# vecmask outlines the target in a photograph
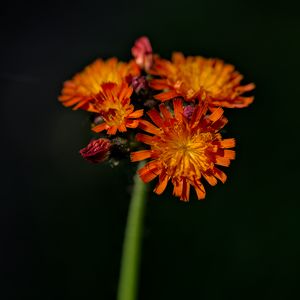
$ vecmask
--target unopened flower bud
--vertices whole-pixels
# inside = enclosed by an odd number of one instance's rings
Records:
[[[134,45],[132,48],[132,54],[135,59],[136,63],[143,69],[147,71],[152,67],[153,61],[153,57],[152,48],[149,40],[147,37],[143,36],[136,40]]]
[[[142,89],[145,90],[148,88],[148,84],[145,76],[137,76],[132,78],[132,86],[135,92],[138,94]]]
[[[193,107],[195,106],[189,105],[188,105],[184,107],[183,114],[187,119],[191,119],[192,116],[195,108]]]
[[[88,161],[92,162],[93,163],[99,163],[104,161],[107,160],[110,154],[110,150],[111,144],[110,140],[104,138],[100,138],[96,140],[93,140],[84,148],[79,151],[82,157]]]

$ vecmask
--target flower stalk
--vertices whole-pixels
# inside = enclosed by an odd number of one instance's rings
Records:
[[[141,244],[143,229],[143,223],[147,192],[147,185],[143,183],[137,174],[134,176],[134,183],[131,200],[129,208],[128,216],[123,246],[123,251],[121,261],[120,274],[117,295],[117,300],[133,300],[137,299],[140,257],[141,249]],[[144,162],[139,164],[138,168],[144,167]]]

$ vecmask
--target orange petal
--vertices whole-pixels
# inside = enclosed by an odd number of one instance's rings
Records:
[[[165,79],[154,79],[150,81],[149,86],[154,89],[157,90],[162,90],[168,88],[168,84],[167,84]]]
[[[173,102],[174,114],[176,119],[180,121],[182,121],[183,109],[182,100],[180,99],[174,99]]]
[[[237,97],[232,100],[226,100],[228,99],[220,100],[211,99],[211,104],[215,106],[220,106],[228,108],[242,108],[246,107],[252,103],[254,99],[254,97]]]
[[[85,98],[87,99],[85,99],[81,101],[75,106],[74,105],[73,110],[81,109],[85,110],[89,110],[86,108],[90,107],[89,103],[91,99]]]
[[[110,91],[110,90],[114,89],[117,85],[116,83],[112,82],[106,82],[102,84],[101,83],[101,87],[104,92]]]
[[[183,180],[183,187],[181,195],[180,200],[182,200],[186,202],[190,201],[189,200],[190,194],[190,183],[185,180]]]
[[[110,126],[107,131],[107,134],[111,135],[115,135],[117,131],[118,127],[116,126]],[[125,130],[126,132],[126,128],[125,126]]]
[[[213,173],[215,177],[221,181],[222,183],[226,183],[225,182],[227,179],[227,175],[222,171],[215,167],[213,169]]]
[[[172,118],[172,115],[168,109],[164,104],[160,104],[159,107],[160,111],[162,114],[165,120],[168,120]]]
[[[163,102],[174,98],[178,96],[179,96],[177,92],[175,91],[170,91],[166,92],[160,93],[156,95],[154,95],[154,98]]]
[[[149,133],[151,133],[155,135],[160,135],[160,133],[161,133],[159,129],[151,123],[145,120],[140,120],[139,123],[139,127],[145,131]]]
[[[185,58],[182,52],[173,52],[172,55],[172,61],[176,63],[183,63],[185,62]]]
[[[135,138],[137,139],[135,140],[142,142],[146,144],[151,145],[154,143],[153,137],[145,134],[138,133]]]
[[[161,116],[157,110],[153,108],[154,109],[152,109],[146,113],[148,114],[148,115],[155,124],[156,125],[159,127],[163,127],[163,124],[164,122]]]
[[[133,90],[132,88],[127,86],[128,85],[123,82],[121,90],[119,95],[119,99],[122,100],[122,99],[126,99],[130,98],[131,94],[132,94]]]
[[[217,131],[224,127],[228,122],[228,119],[223,116],[221,116],[221,118],[213,123],[212,125],[211,123],[211,128],[215,129]]]
[[[255,85],[254,83],[250,83],[244,86],[241,86],[236,89],[239,93],[247,92],[252,90],[255,89]]]
[[[139,170],[138,169],[138,173],[141,179],[146,183],[151,181],[160,174],[161,170],[158,167],[156,162],[149,162],[149,163],[144,166],[144,167]]]
[[[127,120],[126,123],[126,127],[130,128],[134,128],[138,127],[139,123],[139,120]]]
[[[159,182],[156,187],[155,186],[154,192],[159,195],[163,193],[166,187],[169,180],[169,176],[166,175],[166,173],[161,173],[163,174],[160,174],[159,178]]]
[[[101,131],[109,129],[109,126],[105,123],[101,123],[103,124],[100,124],[92,128],[93,131],[99,133],[97,132],[101,132]]]
[[[65,102],[61,103],[65,106],[70,107],[68,106],[73,106],[75,104],[79,102],[85,102],[90,100],[91,99],[86,99],[82,97],[78,96],[79,97],[73,97],[69,100],[60,100]]]
[[[221,118],[224,112],[222,108],[220,107],[218,107],[218,108],[213,111],[213,112],[208,118],[210,121],[215,122]]]
[[[72,95],[68,94],[63,94],[59,96],[58,99],[59,101],[63,102],[68,100],[72,98]],[[81,98],[80,96],[79,98]]]
[[[228,158],[216,156],[216,160],[215,158],[216,162],[215,163],[219,165],[228,167],[230,164],[230,160]]]
[[[213,175],[208,175],[210,174],[203,173],[203,175],[204,177],[211,186],[215,186],[217,184],[217,180],[216,179]]]
[[[127,131],[126,127],[124,123],[122,123],[118,126],[116,126],[119,131],[122,132],[126,132]]]
[[[236,105],[233,107],[241,108],[245,107],[249,105],[253,102],[254,98],[253,96],[249,97],[240,97],[236,99],[240,100],[240,103],[233,104]]]
[[[224,150],[224,157],[232,160],[235,159],[235,151],[233,150],[226,150],[228,149]]]
[[[67,80],[69,81],[65,81],[64,84],[64,89],[66,87],[71,88],[75,88],[76,87],[76,83],[75,85],[74,82],[71,80]]]
[[[230,139],[225,139],[221,141],[220,142],[221,148],[230,148],[235,147],[235,139],[233,138],[228,138]]]
[[[191,119],[190,124],[193,126],[191,127],[195,127],[206,113],[208,109],[208,107],[207,102],[201,102],[196,106]]]
[[[152,151],[150,150],[139,150],[141,151],[132,152],[130,155],[131,161],[133,162],[143,160],[151,157]]]
[[[172,180],[172,182],[174,186],[173,190],[173,194],[178,197],[181,197],[183,188],[183,180],[181,179],[179,180]]]
[[[193,183],[193,185],[195,189],[197,196],[198,200],[201,200],[205,198],[206,192],[203,185],[201,185],[203,184],[199,182],[195,183],[197,182]]]
[[[141,110],[137,110],[131,113],[126,117],[130,118],[140,118],[143,114],[143,109],[139,109]]]

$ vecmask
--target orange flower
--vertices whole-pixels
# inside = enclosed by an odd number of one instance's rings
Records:
[[[145,120],[140,120],[139,127],[152,135],[138,133],[135,139],[150,146],[149,150],[143,150],[131,153],[131,159],[133,162],[151,158],[152,160],[139,170],[138,174],[144,182],[149,182],[159,175],[159,180],[154,190],[155,193],[160,194],[164,191],[170,179],[174,187],[173,194],[184,201],[189,201],[190,193],[190,186],[194,187],[197,195],[198,199],[205,199],[205,190],[203,184],[199,181],[203,176],[210,185],[216,185],[218,179],[224,183],[227,177],[216,165],[229,166],[231,160],[235,158],[235,151],[226,149],[235,147],[235,140],[231,138],[229,139],[223,139],[218,131],[227,123],[227,119],[223,115],[223,109],[217,108],[211,115],[206,115],[207,109],[207,103],[202,102],[196,106],[190,119],[183,114],[184,108],[181,99],[176,99],[173,101],[174,113],[173,115],[164,104],[160,104],[160,113],[155,109],[150,110],[147,114],[155,125]]]
[[[210,107],[215,107],[219,106],[231,108],[240,108],[248,106],[253,101],[254,97],[245,97],[241,95],[254,89],[255,85],[251,83],[244,86],[239,85],[243,76],[235,70],[234,66],[225,63],[221,60],[217,59],[208,59],[198,56],[194,56],[184,57],[182,53],[174,53],[172,57],[172,62],[156,57],[154,65],[150,73],[162,77],[159,79],[154,79],[150,82],[150,86],[156,90],[167,90],[155,96],[155,98],[162,101],[166,101],[181,95],[187,101],[191,101],[197,98],[207,99]]]
[[[125,128],[136,128],[139,123],[138,117],[139,119],[143,114],[143,109],[138,110],[134,111],[134,106],[130,102],[130,97],[133,91],[132,87],[129,87],[127,83],[123,81],[121,84],[111,83],[105,83],[101,85],[101,90],[95,97],[94,101],[90,103],[90,111],[98,113],[103,117],[104,123],[98,125],[93,127],[93,131],[98,132],[105,130],[107,130],[107,133],[113,135],[118,131],[122,132],[126,132],[128,130]]]
[[[75,110],[78,109],[90,110],[90,102],[94,97],[97,94],[102,91],[101,84],[108,82],[120,84],[123,80],[130,79],[130,77],[137,76],[140,74],[140,69],[134,61],[130,61],[129,63],[119,62],[116,58],[112,58],[105,61],[98,59],[88,66],[81,72],[77,74],[70,80],[65,82],[59,99],[63,104],[63,105],[68,107],[73,106]]]

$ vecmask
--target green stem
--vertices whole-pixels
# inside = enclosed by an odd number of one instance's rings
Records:
[[[119,282],[118,289],[117,300],[134,300],[137,298],[139,270],[141,247],[141,241],[143,229],[143,220],[146,201],[147,189],[147,185],[141,181],[137,174],[134,176],[134,183],[131,201],[129,209],[127,222],[124,239]],[[145,164],[142,161],[137,167],[140,168]]]

